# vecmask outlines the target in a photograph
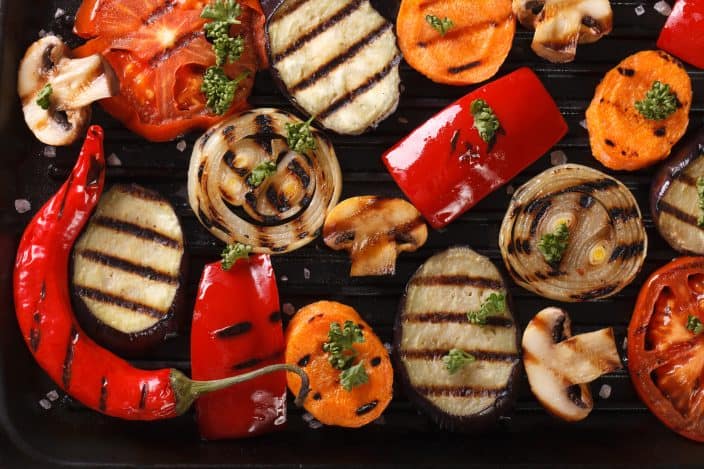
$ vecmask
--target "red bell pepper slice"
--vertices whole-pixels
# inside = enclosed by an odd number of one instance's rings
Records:
[[[269,256],[253,255],[247,260],[238,260],[229,271],[223,270],[219,261],[205,266],[199,286],[192,323],[191,348],[192,376],[198,380],[218,379],[239,374],[272,364],[284,362],[284,341],[276,280]],[[282,428],[286,418],[286,377],[284,372],[277,372],[200,397],[196,404],[198,425],[202,437],[209,440],[252,436]]]
[[[657,42],[657,46],[684,61],[699,68],[704,69],[704,0],[678,0],[661,32]]]
[[[383,155],[385,165],[400,188],[434,228],[443,228],[487,195],[510,180],[545,153],[567,133],[567,125],[555,103],[536,75],[527,68],[522,68],[464,96],[437,114],[398,143]],[[475,99],[484,99],[497,116],[502,129],[491,147],[483,141],[475,128],[470,106]]]

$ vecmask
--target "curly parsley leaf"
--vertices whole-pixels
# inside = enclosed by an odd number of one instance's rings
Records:
[[[227,63],[232,63],[239,60],[244,50],[244,40],[242,36],[232,37],[229,34],[230,24],[222,22],[213,22],[205,25],[206,37],[212,42],[214,51],[216,58],[216,64],[219,68]]]
[[[456,373],[466,365],[474,361],[475,361],[475,357],[467,352],[456,348],[452,348],[447,355],[443,356],[442,360],[444,364],[446,369],[451,375]]]
[[[252,171],[249,176],[247,180],[248,184],[254,187],[257,187],[262,184],[262,182],[276,172],[277,167],[275,161],[267,160],[257,165]]]
[[[311,131],[311,124],[314,118],[312,115],[307,121],[298,123],[286,123],[285,126],[287,134],[287,143],[290,149],[297,152],[302,153],[308,150],[314,150],[316,147],[316,141]]]
[[[500,122],[492,109],[487,102],[482,99],[474,99],[470,105],[470,111],[474,118],[474,122],[473,127],[476,128],[482,140],[491,146],[495,140],[497,132],[499,132],[501,128]]]
[[[453,21],[447,17],[442,19],[434,15],[427,14],[425,17],[426,22],[443,36],[452,28],[454,27]]]
[[[229,79],[222,68],[215,66],[211,66],[206,70],[201,87],[201,91],[205,94],[207,100],[206,105],[211,111],[218,115],[222,115],[229,109],[231,105],[240,82],[248,76],[248,72],[244,72],[234,79]]]
[[[238,24],[241,22],[237,19],[241,13],[241,6],[234,0],[216,0],[206,6],[205,6],[200,16],[203,18],[219,22],[224,22],[230,24]]]
[[[538,248],[548,264],[555,266],[560,262],[569,243],[569,230],[566,223],[560,223],[554,233],[549,233],[542,236],[538,244]]]
[[[369,378],[364,365],[364,360],[361,360],[360,362],[344,370],[340,375],[340,384],[346,391],[350,391],[354,388],[368,382]]]
[[[469,322],[473,324],[486,325],[488,316],[493,316],[506,310],[506,299],[504,294],[500,293],[491,293],[487,299],[482,304],[479,311],[472,312],[468,312],[467,315]]]
[[[50,98],[53,91],[51,83],[46,83],[42,88],[37,95],[36,104],[45,110],[48,110],[50,106]]]
[[[362,343],[365,341],[361,326],[347,319],[342,327],[336,322],[331,323],[328,334],[328,341],[323,344],[323,350],[329,354],[328,360],[333,367],[339,370],[344,370],[350,367],[357,355],[357,353],[353,346],[354,343]]]
[[[645,99],[635,102],[635,107],[646,119],[653,120],[662,120],[667,118],[677,110],[679,102],[675,93],[671,90],[670,86],[659,81],[654,81],[651,88],[646,94]]]
[[[227,271],[231,269],[235,262],[239,259],[248,257],[252,251],[252,246],[237,242],[239,243],[230,244],[225,247],[221,254],[222,259],[221,264],[222,269]]]

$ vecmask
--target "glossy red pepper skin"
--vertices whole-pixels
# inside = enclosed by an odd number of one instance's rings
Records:
[[[510,180],[545,153],[567,133],[567,125],[555,103],[536,75],[527,68],[522,68],[464,96],[427,121],[385,153],[382,158],[389,172],[405,194],[435,229],[444,227],[493,191]],[[495,143],[489,148],[473,127],[474,120],[469,108],[474,99],[485,99],[498,118],[503,132],[497,133]]]
[[[658,38],[657,47],[666,51],[684,61],[699,68],[704,70],[704,0],[677,0],[669,17]]]
[[[239,374],[269,365],[284,362],[284,341],[276,280],[269,255],[252,255],[248,260],[240,259],[226,272],[219,262],[206,265],[201,278],[194,311],[191,338],[191,361],[193,378],[197,380],[219,379]],[[284,372],[277,372],[257,378],[229,389],[225,389],[200,397],[196,404],[198,425],[202,437],[208,440],[254,436],[282,428],[286,418],[286,378]]]
[[[22,335],[38,363],[61,388],[86,406],[106,414],[124,419],[149,420],[176,416],[176,396],[172,388],[169,369],[147,371],[138,369],[93,342],[79,327],[72,310],[69,294],[68,263],[73,244],[95,207],[104,187],[105,165],[102,143],[104,131],[96,125],[88,129],[86,139],[75,166],[68,180],[52,198],[41,208],[27,227],[19,245],[14,272],[14,296],[16,313]]]

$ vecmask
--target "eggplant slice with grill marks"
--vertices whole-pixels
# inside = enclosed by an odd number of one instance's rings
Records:
[[[513,279],[522,287],[544,297],[559,301],[574,302],[603,298],[616,294],[633,280],[643,265],[647,249],[647,237],[642,223],[641,212],[631,192],[619,181],[599,171],[581,165],[567,164],[548,169],[526,183],[515,192],[502,224],[499,236],[499,246],[506,266]],[[569,238],[560,259],[551,259],[541,251],[541,241],[558,230],[560,226],[567,226]]]
[[[432,418],[440,427],[452,430],[473,430],[489,425],[510,410],[515,399],[517,381],[521,365],[519,354],[519,332],[511,310],[511,304],[505,284],[498,270],[490,260],[467,247],[453,247],[428,259],[410,279],[396,319],[394,331],[394,357],[400,377],[409,399]],[[492,295],[504,295],[504,309],[494,311],[484,322],[470,321],[468,313],[479,311]],[[475,360],[451,374],[443,359],[455,348],[472,355]]]
[[[703,255],[704,251],[704,212],[699,194],[704,183],[704,164],[704,127],[683,143],[676,154],[665,162],[656,175],[651,190],[651,207],[652,215],[658,230],[662,236],[674,249],[683,253]]]
[[[320,235],[326,215],[338,202],[342,187],[341,171],[331,142],[323,133],[311,127],[315,148],[301,152],[290,149],[287,142],[287,124],[301,124],[300,119],[287,112],[270,108],[263,108],[243,112],[228,119],[208,130],[196,143],[191,157],[188,175],[188,196],[191,207],[201,223],[217,238],[227,243],[238,242],[252,246],[254,252],[270,254],[283,253],[300,248]],[[271,164],[271,175],[253,183],[253,172],[263,164]]]
[[[313,116],[325,128],[341,134],[358,135],[375,126],[395,111],[400,98],[400,84],[399,65],[401,58],[392,24],[376,11],[368,0],[283,0],[271,15],[267,24],[267,46],[270,57],[272,74],[282,90],[301,111]]]
[[[184,281],[186,268],[183,233],[178,219],[170,203],[157,193],[136,185],[116,185],[103,195],[94,214],[74,247],[72,262],[72,294],[77,317],[81,325],[93,339],[116,352],[126,356],[137,356],[163,341],[166,335],[178,329],[184,307]]]

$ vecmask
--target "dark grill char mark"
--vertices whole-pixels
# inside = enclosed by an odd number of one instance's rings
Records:
[[[413,286],[438,286],[442,285],[455,286],[469,285],[481,288],[497,290],[503,288],[503,283],[499,280],[481,277],[476,277],[465,275],[435,275],[437,276],[419,277],[415,277],[410,280],[409,284]]]
[[[554,325],[552,329],[552,338],[554,343],[558,343],[566,339],[565,332],[565,326],[566,317],[564,314],[558,318]],[[544,322],[542,322],[542,317],[540,322],[543,324],[543,330],[545,327]]]
[[[580,207],[584,208],[582,209],[587,209],[591,207],[592,206],[594,202],[594,198],[592,196],[585,194],[583,194],[580,198],[579,203]]]
[[[545,216],[551,205],[551,200],[547,200],[537,201],[532,203],[527,207],[526,212],[529,213],[534,213],[534,216],[532,220],[530,225],[529,232],[532,237],[536,235],[538,226],[543,217]]]
[[[143,382],[141,386],[140,400],[139,403],[139,409],[144,409],[146,406],[146,401],[148,393],[148,382]]]
[[[309,362],[311,357],[310,354],[306,354],[308,355],[303,356],[297,363],[298,366],[302,368],[308,365]]]
[[[415,219],[408,222],[400,226],[398,226],[387,232],[387,236],[394,239],[394,241],[400,244],[415,244],[416,240],[412,237],[411,232],[413,231],[424,223],[423,219],[420,216]]]
[[[666,134],[666,128],[661,126],[662,127],[657,127],[654,131],[654,135],[658,137],[664,137]]]
[[[100,290],[84,286],[76,285],[75,290],[79,296],[88,298],[100,302],[114,305],[155,318],[160,319],[167,313],[165,312],[146,305],[128,300],[122,297],[104,292]]]
[[[79,339],[79,334],[75,326],[73,324],[68,338],[69,340],[66,351],[62,371],[62,382],[64,390],[68,391],[71,379],[75,346]]]
[[[334,244],[339,245],[347,243],[354,240],[356,234],[354,230],[349,230],[341,232],[335,237],[334,242]]]
[[[460,133],[458,129],[456,129],[453,133],[453,134],[451,138],[451,152],[453,153],[456,151],[457,147],[458,140],[460,135]]]
[[[252,368],[263,363],[269,362],[274,360],[281,361],[284,352],[283,350],[279,350],[269,355],[264,357],[253,357],[242,362],[232,365],[231,369],[234,371],[239,371],[247,369]]]
[[[605,178],[601,179],[598,179],[570,186],[545,195],[528,203],[527,205],[531,205],[539,201],[545,200],[549,200],[557,196],[569,193],[583,193],[587,195],[590,195],[596,192],[604,191],[618,186],[618,182],[609,178]],[[520,210],[519,206],[514,210]]]
[[[601,32],[601,29],[598,22],[597,23],[596,19],[591,16],[587,15],[585,15],[582,19],[581,23],[585,26],[592,29],[598,34]]]
[[[524,8],[531,11],[534,15],[537,15],[543,10],[544,6],[544,1],[533,0],[529,0],[524,4]]]
[[[148,279],[173,285],[178,285],[179,281],[178,277],[157,270],[151,267],[136,264],[129,260],[116,257],[94,250],[87,249],[78,251],[77,254],[82,257],[113,268],[141,276]]]
[[[169,0],[162,5],[158,7],[154,10],[144,19],[143,24],[148,25],[154,22],[161,17],[170,12],[173,8],[175,2],[173,0]]]
[[[588,408],[587,404],[582,400],[582,396],[581,387],[576,384],[568,387],[566,391],[569,399],[578,407],[583,408]]]
[[[619,259],[619,258],[625,261],[642,253],[644,249],[644,245],[643,241],[639,241],[631,244],[626,244],[617,246],[613,251],[609,259],[609,262],[613,262]]]
[[[316,37],[335,25],[342,20],[356,11],[366,0],[356,0],[349,3],[324,22],[319,24],[299,38],[292,44],[291,44],[283,51],[275,54],[272,61],[274,65],[300,49],[306,44]],[[287,15],[280,15],[275,20],[279,20]]]
[[[420,313],[403,316],[403,321],[407,323],[469,323],[469,321],[466,313],[436,312],[429,312],[425,313]],[[489,316],[485,325],[482,326],[507,327],[512,327],[514,324],[511,318],[495,316]]]
[[[615,207],[608,210],[609,217],[616,221],[625,222],[631,219],[639,217],[638,211],[636,207],[629,207],[623,208],[619,207]]]
[[[580,293],[571,294],[570,298],[576,299],[582,301],[588,300],[605,296],[611,293],[617,289],[619,285],[608,285],[601,288],[591,290],[586,292]]]
[[[181,49],[187,46],[199,37],[203,35],[203,31],[191,31],[193,32],[188,32],[176,39],[173,46],[162,51],[149,59],[148,64],[149,68],[155,68],[157,67],[167,60]]]
[[[426,396],[440,396],[463,397],[497,397],[505,393],[506,388],[490,388],[476,387],[454,386],[433,385],[431,386],[420,386],[415,389],[420,394]]]
[[[54,67],[54,63],[52,57],[52,53],[55,48],[55,44],[49,44],[42,53],[42,59],[41,72],[47,73],[51,71]]]
[[[273,153],[272,142],[271,144],[272,137],[275,132],[272,126],[272,118],[268,114],[260,113],[255,118],[255,123],[258,130],[254,136],[254,140],[264,149],[267,154],[271,155]]]
[[[481,65],[481,61],[480,62],[479,60],[470,62],[457,66],[453,67],[449,67],[447,71],[451,74],[458,74],[476,67],[480,65]]]
[[[380,365],[381,363],[381,357],[377,357],[379,356],[372,358],[372,359],[370,362],[370,363],[372,367],[376,367]]]
[[[325,77],[338,67],[356,56],[361,51],[367,46],[371,44],[385,33],[393,27],[389,22],[384,21],[381,25],[353,44],[345,51],[330,60],[311,73],[311,74],[289,88],[292,94],[306,89],[313,85],[318,81]]]
[[[354,100],[358,96],[373,88],[377,83],[381,81],[397,66],[401,59],[401,55],[397,55],[390,61],[382,69],[359,86],[333,102],[318,114],[318,120],[323,120]]]
[[[107,378],[103,375],[101,382],[100,394],[99,401],[99,410],[103,412],[106,410],[106,407],[108,395],[108,382]]]
[[[614,147],[615,147],[615,143],[611,140],[609,139],[605,139],[604,142],[607,146]]]
[[[65,190],[62,197],[60,204],[58,213],[57,218],[60,219],[62,218],[68,193],[70,191],[66,190]],[[66,182],[66,187],[70,187],[72,186],[74,177],[72,173],[69,177],[67,183]]]
[[[627,77],[631,77],[635,75],[635,70],[628,68],[618,67],[617,69],[620,74]]]
[[[303,188],[308,188],[311,181],[309,174],[305,170],[297,161],[293,160],[286,166],[300,181]]]
[[[155,230],[132,223],[104,216],[95,216],[92,221],[96,225],[124,233],[143,239],[148,240],[176,249],[181,249],[181,241],[168,236]]]
[[[512,15],[510,15],[498,21],[492,20],[484,21],[460,27],[454,27],[448,31],[443,35],[438,34],[427,40],[417,42],[417,46],[420,48],[426,48],[441,42],[450,41],[462,41],[464,36],[471,34],[476,34],[488,28],[497,28],[500,24],[502,25],[510,21],[514,21]],[[481,65],[480,61],[472,62],[471,63],[477,64],[473,66]]]
[[[225,339],[230,338],[246,334],[251,331],[253,326],[251,322],[240,322],[223,328],[215,331],[216,338]]]
[[[694,227],[700,228],[698,224],[698,219],[693,215],[686,213],[680,209],[662,200],[661,199],[656,207],[661,211],[669,214],[681,221],[690,225]]]
[[[403,350],[400,352],[400,356],[405,359],[440,360],[449,353],[449,350],[443,349],[423,349],[421,350]],[[468,350],[467,352],[474,356],[476,360],[498,362],[517,362],[520,358],[518,354],[514,353],[493,352],[477,350]]]
[[[378,404],[378,400],[375,400],[361,406],[355,411],[356,415],[361,416],[366,414],[370,412],[376,408]]]
[[[313,395],[313,399],[317,401],[317,400],[321,400],[322,399],[322,395],[318,392],[317,392]]]
[[[279,213],[283,213],[291,208],[290,202],[286,197],[285,193],[277,193],[275,188],[271,184],[266,191],[266,197],[270,204],[274,206]]]

